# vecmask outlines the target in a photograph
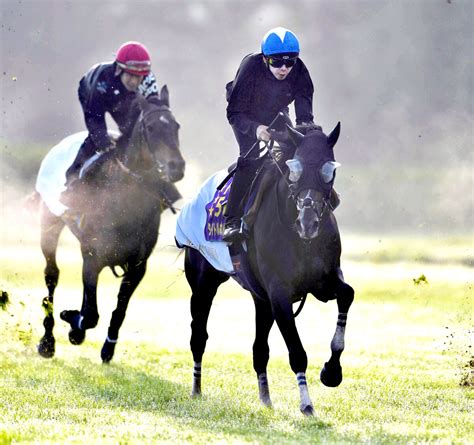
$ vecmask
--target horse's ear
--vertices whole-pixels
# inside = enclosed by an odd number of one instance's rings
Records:
[[[147,101],[144,96],[140,94],[136,94],[136,104],[137,104],[140,111],[144,111],[147,105]]]
[[[327,136],[327,140],[329,145],[331,148],[334,147],[338,139],[339,138],[341,125],[339,121],[338,123],[331,133]]]
[[[169,92],[166,84],[161,88],[160,95],[160,99],[164,105],[168,106],[168,107],[170,106],[169,101]]]
[[[286,124],[287,129],[290,140],[297,148],[301,143],[304,137],[304,135],[303,134],[296,130],[291,126],[290,125]]]

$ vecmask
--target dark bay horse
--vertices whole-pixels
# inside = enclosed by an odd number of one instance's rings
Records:
[[[55,352],[53,297],[60,273],[56,261],[56,253],[59,235],[66,224],[80,241],[83,263],[82,275],[83,283],[83,302],[80,310],[67,310],[60,313],[61,318],[70,324],[69,338],[71,343],[77,345],[83,342],[87,330],[96,327],[99,318],[96,296],[98,277],[102,269],[110,266],[114,273],[117,266],[124,270],[118,297],[117,307],[113,312],[105,342],[101,351],[101,357],[104,362],[109,362],[113,356],[120,328],[123,322],[130,297],[144,276],[148,259],[157,241],[162,209],[162,188],[167,181],[172,182],[180,180],[184,174],[185,163],[179,149],[178,131],[180,127],[169,108],[169,93],[165,85],[156,99],[148,101],[139,96],[131,108],[135,121],[130,137],[118,139],[117,148],[102,155],[91,168],[87,176],[87,182],[71,193],[75,208],[81,208],[80,224],[76,218],[55,216],[42,202],[41,223],[41,248],[46,260],[46,267],[44,272],[48,295],[43,301],[46,316],[44,322],[45,332],[38,345],[38,351],[41,356],[51,358]]]
[[[300,393],[300,410],[310,416],[314,411],[306,383],[307,356],[300,339],[295,322],[292,304],[310,293],[323,302],[336,299],[339,311],[335,333],[331,343],[331,357],[321,370],[320,379],[325,386],[336,387],[342,380],[340,357],[343,350],[347,314],[354,297],[354,291],[344,280],[340,265],[341,245],[338,227],[330,203],[330,194],[334,183],[336,164],[333,149],[341,132],[339,123],[327,137],[322,131],[314,130],[304,136],[288,128],[296,149],[293,159],[286,161],[290,171],[284,173],[274,168],[272,185],[265,192],[247,243],[248,253],[248,263],[258,285],[251,290],[256,310],[256,333],[253,348],[253,365],[258,378],[259,398],[264,405],[271,406],[271,402],[267,377],[267,365],[269,358],[268,336],[275,320],[288,348],[290,366],[295,374]],[[191,304],[192,323],[191,346],[194,361],[193,396],[201,394],[201,364],[208,336],[207,323],[212,302],[219,286],[230,277],[226,273],[214,269],[198,250],[186,247],[185,272],[192,291]]]

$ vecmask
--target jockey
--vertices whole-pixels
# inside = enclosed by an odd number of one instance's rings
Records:
[[[228,106],[227,107],[227,117],[239,145],[240,152],[229,198],[226,208],[226,223],[223,237],[223,241],[232,242],[241,237],[241,219],[243,211],[242,201],[255,174],[257,153],[243,157],[257,141],[267,142],[273,137],[268,126],[280,111],[288,113],[288,106],[294,101],[296,120],[296,124],[308,128],[320,128],[313,123],[312,101],[314,89],[310,75],[303,61],[299,58],[300,48],[296,35],[288,29],[278,27],[266,32],[261,44],[261,53],[249,54],[242,60],[234,80],[226,85]]]
[[[114,61],[94,65],[82,78],[79,83],[78,95],[84,114],[85,121],[89,134],[83,143],[73,163],[66,173],[68,187],[78,178],[80,169],[86,160],[97,152],[104,152],[114,147],[115,143],[108,137],[105,115],[108,112],[116,123],[121,133],[126,136],[135,122],[134,116],[130,116],[130,104],[138,93],[147,98],[153,95],[158,95],[158,89],[154,75],[151,71],[151,61],[149,53],[145,46],[138,42],[130,41],[123,44],[118,50]]]

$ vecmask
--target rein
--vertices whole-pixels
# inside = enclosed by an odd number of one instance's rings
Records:
[[[306,301],[307,295],[307,294],[303,296],[301,301],[296,311],[295,313],[294,311],[293,317],[295,318],[299,315],[303,308]]]

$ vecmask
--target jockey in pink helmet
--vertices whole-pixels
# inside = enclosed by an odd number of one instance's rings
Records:
[[[143,44],[135,41],[129,41],[119,47],[114,61],[106,62],[94,65],[80,80],[78,91],[79,98],[84,114],[85,121],[89,134],[80,148],[75,160],[67,172],[67,186],[76,181],[83,163],[95,153],[105,151],[113,147],[114,143],[108,135],[105,116],[108,112],[117,125],[121,133],[126,137],[135,120],[130,117],[130,105],[138,93],[146,98],[158,94],[158,88],[155,77],[151,70],[151,60],[149,52]]]

